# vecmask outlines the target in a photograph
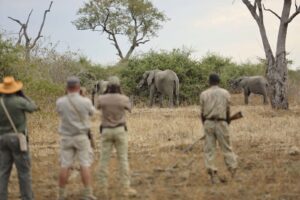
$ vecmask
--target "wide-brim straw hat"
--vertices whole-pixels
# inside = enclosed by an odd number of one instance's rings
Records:
[[[6,76],[8,77],[4,77],[3,82],[4,83],[0,83],[0,93],[5,94],[11,94],[15,93],[19,91],[23,88],[23,83],[19,81],[17,81],[11,76]]]

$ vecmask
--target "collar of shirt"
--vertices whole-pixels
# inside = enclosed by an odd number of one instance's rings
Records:
[[[210,88],[212,89],[216,89],[220,87],[217,85],[212,86]]]
[[[73,93],[68,93],[68,96],[72,97],[81,95],[77,92],[71,92]]]

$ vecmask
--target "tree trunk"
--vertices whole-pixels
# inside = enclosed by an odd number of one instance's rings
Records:
[[[272,108],[279,109],[289,109],[288,98],[288,74],[286,54],[286,42],[288,26],[288,21],[290,13],[292,1],[290,0],[284,0],[284,4],[282,12],[277,42],[276,54],[275,63],[268,66],[267,76],[269,83],[269,93],[271,101]]]
[[[30,61],[30,53],[31,49],[27,48],[25,48],[25,59],[26,61]]]
[[[288,109],[289,107],[288,101],[287,80],[288,80],[287,65],[285,54],[281,56],[276,58],[275,64],[270,67],[269,65],[269,67],[267,77],[269,84],[269,94],[272,107],[272,108],[279,109]]]

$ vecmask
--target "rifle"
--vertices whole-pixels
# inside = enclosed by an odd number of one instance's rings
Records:
[[[93,137],[93,133],[92,135],[91,130],[89,130],[87,134],[88,137],[90,141],[91,146],[94,150],[95,146],[95,141]]]
[[[241,111],[240,111],[236,113],[230,117],[228,121],[230,122],[236,120],[243,118],[243,115]],[[205,135],[201,137],[200,140],[201,140],[205,139]]]

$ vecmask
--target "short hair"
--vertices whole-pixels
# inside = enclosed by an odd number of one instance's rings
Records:
[[[108,84],[110,84],[119,85],[120,87],[120,79],[116,76],[110,76],[108,79]]]
[[[220,78],[218,74],[214,73],[213,73],[209,75],[209,84],[212,85],[218,85],[220,82]]]
[[[68,77],[67,80],[67,88],[73,88],[77,86],[80,86],[80,79],[79,78],[75,76],[70,76],[72,77]]]
[[[122,92],[120,86],[121,85],[115,84],[108,84],[106,91],[105,90],[104,94],[110,94],[108,93],[113,94],[119,93],[117,94],[122,94]]]

